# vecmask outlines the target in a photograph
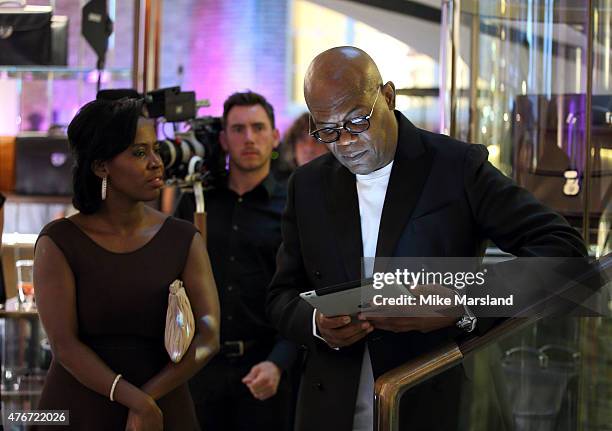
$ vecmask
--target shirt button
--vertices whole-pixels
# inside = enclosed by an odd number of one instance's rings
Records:
[[[238,203],[242,203],[243,202],[243,198],[242,197],[238,197],[237,201]]]
[[[320,271],[314,271],[314,274],[315,278],[320,279],[321,279],[321,275],[322,276]]]
[[[230,256],[229,259],[232,263],[233,262],[235,261],[235,257],[234,256]]]
[[[238,226],[237,225],[233,225],[232,228],[235,232],[236,231],[238,230]]]
[[[227,290],[230,291],[234,290],[233,289],[233,287],[234,286],[231,285],[227,286]]]
[[[233,316],[229,315],[227,317],[228,322],[229,320],[230,322],[233,318]]]

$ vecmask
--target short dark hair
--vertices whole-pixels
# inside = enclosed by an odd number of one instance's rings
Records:
[[[291,126],[286,132],[284,141],[288,145],[293,148],[298,141],[303,138],[309,136],[310,120],[310,115],[307,111],[295,119]]]
[[[244,92],[236,92],[229,96],[224,103],[223,116],[223,126],[227,125],[227,118],[229,113],[234,106],[248,106],[259,105],[263,107],[270,121],[272,129],[275,129],[275,123],[274,110],[271,104],[261,95],[257,93],[249,91]]]
[[[294,170],[297,166],[295,158],[295,144],[301,139],[309,136],[309,124],[310,114],[307,111],[296,118],[285,134],[283,139],[280,157],[289,170]]]
[[[126,149],[134,142],[139,117],[144,116],[142,99],[124,98],[117,100],[96,100],[88,103],[81,108],[68,126],[67,134],[75,162],[73,169],[73,206],[83,214],[92,214],[99,210],[101,203],[101,179],[93,172],[93,163],[97,161],[108,161]]]

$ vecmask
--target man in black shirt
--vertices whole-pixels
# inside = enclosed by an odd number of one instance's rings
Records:
[[[279,131],[275,128],[273,108],[263,96],[250,92],[232,94],[224,103],[223,126],[219,141],[229,157],[230,172],[226,177],[217,179],[215,187],[205,193],[207,216],[207,246],[220,298],[222,318],[221,331],[222,351],[189,383],[201,426],[206,430],[280,430],[289,429],[293,398],[290,384],[284,371],[289,370],[297,355],[297,346],[279,337],[266,318],[265,311],[266,290],[276,269],[275,256],[281,241],[280,223],[286,199],[286,184],[276,181],[270,173],[271,153],[279,144]],[[195,204],[193,194],[184,194],[179,202],[175,216],[192,221]]]

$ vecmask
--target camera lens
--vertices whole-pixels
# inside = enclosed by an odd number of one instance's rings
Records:
[[[190,161],[195,157],[203,159],[205,155],[205,147],[200,143],[192,132],[183,133],[177,134],[175,140],[166,139],[160,142],[160,156],[163,162],[168,177],[177,176],[182,178],[187,173]]]
[[[164,139],[166,140],[158,141],[159,147],[159,153],[163,163],[166,170],[173,168],[177,159],[177,150],[173,142],[168,139]]]

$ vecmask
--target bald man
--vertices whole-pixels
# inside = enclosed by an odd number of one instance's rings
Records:
[[[277,257],[277,271],[269,289],[266,310],[283,336],[303,345],[307,350],[300,389],[296,426],[296,431],[372,431],[374,379],[387,371],[447,341],[479,329],[479,324],[467,310],[456,309],[447,317],[374,317],[324,316],[299,297],[299,293],[362,278],[372,274],[372,259],[362,262],[362,257],[413,257],[482,256],[489,238],[501,249],[517,256],[584,256],[585,248],[579,235],[561,217],[545,207],[488,163],[486,147],[464,143],[417,128],[395,108],[395,89],[392,81],[384,84],[375,63],[365,52],[353,47],[337,47],[321,53],[310,64],[304,82],[304,95],[311,114],[311,134],[326,144],[331,152],[297,169],[290,181],[282,228],[283,241]],[[407,392],[400,407],[401,430],[457,430],[460,390],[464,375],[462,367],[455,367]]]

